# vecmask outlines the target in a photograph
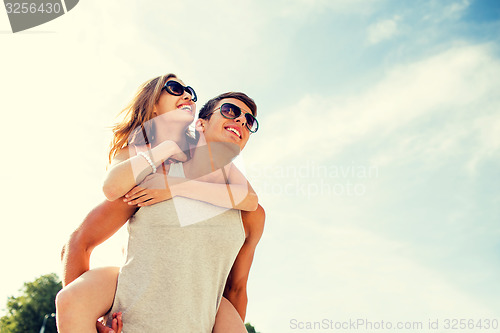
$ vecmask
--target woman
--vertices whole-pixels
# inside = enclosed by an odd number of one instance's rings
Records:
[[[111,165],[104,184],[104,191],[108,199],[113,200],[121,197],[137,184],[144,180],[151,183],[155,181],[156,171],[167,174],[170,160],[186,160],[185,150],[189,156],[189,148],[194,142],[188,131],[188,127],[194,117],[194,103],[196,96],[193,89],[185,86],[174,75],[170,74],[150,80],[142,86],[127,110],[125,120],[116,126],[110,154]],[[117,268],[107,268],[89,271],[73,282],[57,296],[59,332],[95,332],[95,320],[108,310],[112,304],[117,272]],[[143,195],[137,198],[137,194],[133,196],[133,203],[139,203],[139,206],[147,206],[162,200],[170,199],[164,188],[162,191],[140,190]],[[235,311],[227,301],[222,298],[217,318],[225,318],[223,325],[232,322],[239,324],[233,331],[245,331],[240,320],[234,320]],[[244,198],[232,208],[251,210],[256,208],[256,195],[251,191],[249,195],[239,194],[234,196]],[[195,182],[184,182],[176,186],[184,188],[184,192],[197,194]],[[215,196],[205,200],[220,206],[228,206],[227,200],[222,202]],[[242,183],[240,187],[232,187],[235,193],[247,191],[249,187]],[[229,177],[233,179],[241,179],[241,175],[231,167]],[[77,302],[83,305],[76,314],[71,306]],[[221,184],[214,185],[217,190],[226,186]],[[102,299],[95,299],[95,293],[102,295]],[[219,324],[216,320],[214,332]],[[197,197],[194,199],[203,200],[203,198]]]

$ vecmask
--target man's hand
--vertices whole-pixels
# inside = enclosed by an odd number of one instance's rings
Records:
[[[114,313],[113,316],[112,326],[111,328],[107,327],[102,323],[99,321],[97,321],[96,326],[98,333],[121,333],[123,326],[122,318],[122,314],[123,313],[119,312],[118,313]]]

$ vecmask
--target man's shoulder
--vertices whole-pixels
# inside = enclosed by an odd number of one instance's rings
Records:
[[[246,229],[247,233],[247,241],[255,240],[257,243],[260,238],[263,232],[264,228],[266,214],[264,208],[259,204],[255,211],[242,211],[242,219]]]

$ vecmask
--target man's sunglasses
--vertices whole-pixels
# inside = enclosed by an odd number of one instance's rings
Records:
[[[224,103],[218,108],[214,110],[214,112],[220,109],[221,114],[228,119],[235,119],[239,117],[242,113],[241,109],[237,106],[233,104],[229,103]],[[259,125],[257,119],[250,113],[244,113],[246,121],[246,126],[250,132],[254,133],[258,131]]]
[[[184,86],[178,82],[177,81],[169,80],[171,81],[167,81],[162,89],[164,89],[170,94],[176,96],[180,96],[184,94],[184,91],[191,95],[191,100],[194,102],[198,101],[197,100],[197,96],[193,88],[189,86]]]

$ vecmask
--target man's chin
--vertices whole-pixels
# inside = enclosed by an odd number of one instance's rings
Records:
[[[219,168],[230,163],[235,158],[240,154],[241,150],[239,145],[233,142],[221,141],[212,141],[208,143],[210,149],[210,153],[213,160],[216,165],[216,168]]]

